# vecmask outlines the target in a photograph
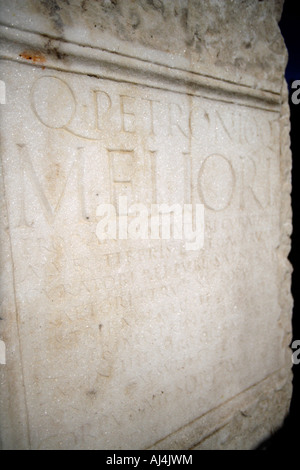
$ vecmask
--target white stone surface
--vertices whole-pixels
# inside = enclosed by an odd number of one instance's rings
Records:
[[[254,12],[254,1],[247,2],[247,11],[253,21],[241,32],[233,16],[230,30],[223,22],[229,13],[212,2],[194,2],[187,14],[192,19],[196,6],[219,25],[224,47],[241,35],[244,41],[255,40],[242,75],[237,64],[212,63],[191,43],[183,55],[180,45],[185,36],[177,24],[169,2],[153,2],[155,12],[148,2],[135,2],[132,11],[119,2],[100,2],[95,11],[91,2],[71,2],[0,2],[2,19],[1,79],[6,86],[6,104],[1,105],[2,203],[2,307],[0,337],[7,345],[7,365],[1,365],[1,442],[3,448],[64,449],[227,448],[252,448],[280,424],[288,410],[291,388],[289,344],[291,303],[289,290],[290,268],[287,260],[290,226],[290,163],[286,96],[281,91],[285,59],[277,23],[279,2],[260,2]],[[120,195],[126,195],[130,203],[204,204],[205,226],[203,249],[188,252],[181,240],[98,240],[96,210],[100,203],[116,204]],[[108,17],[114,26],[137,8],[143,10],[141,31],[132,38],[131,27],[124,25],[124,37],[120,38],[113,26],[96,34],[91,28]],[[160,25],[153,26],[158,36],[151,42],[146,18],[159,11],[172,26],[171,37],[178,35],[178,43],[162,39]],[[278,59],[260,75],[258,65],[269,44],[261,30],[269,26],[270,37],[277,38],[280,52],[272,52]],[[213,58],[218,48],[214,40],[206,49]],[[174,2],[180,9],[186,2]]]

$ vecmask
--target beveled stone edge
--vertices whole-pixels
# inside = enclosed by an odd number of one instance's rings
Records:
[[[15,293],[15,286],[14,267],[6,196],[5,187],[5,179],[1,154],[0,163],[0,207],[1,213],[0,228],[1,250],[1,269],[2,279],[6,280],[1,285],[1,298],[0,315],[4,319],[1,321],[0,338],[4,340],[7,346],[7,359],[5,365],[0,365],[0,450],[12,450],[17,448],[23,450],[31,448],[30,440],[29,417],[26,390],[24,380],[24,367],[19,330],[20,318]]]
[[[286,389],[289,399],[283,403],[284,415],[280,420],[279,427],[288,412],[290,399],[292,392],[292,375],[291,371],[284,368],[280,368],[257,383],[250,386],[225,402],[208,411],[199,417],[152,444],[145,450],[193,450],[200,446],[205,441],[231,423],[231,422],[237,414],[247,417],[248,410],[256,407],[259,402],[273,393]],[[265,433],[264,438],[266,438],[276,429],[269,429],[269,434]],[[252,446],[260,443],[256,442],[251,444]]]
[[[280,111],[281,94],[275,92],[257,89],[218,78],[208,76],[181,68],[172,67],[143,59],[139,59],[108,51],[50,38],[48,36],[19,30],[11,27],[0,25],[0,58],[37,67],[54,69],[59,71],[70,72],[121,82],[125,82],[181,93],[262,109],[269,111]],[[28,50],[41,54],[45,60],[37,63],[19,55]]]

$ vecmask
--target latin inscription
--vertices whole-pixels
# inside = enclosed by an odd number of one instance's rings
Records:
[[[17,190],[20,202],[15,209],[15,226],[24,232],[23,255],[27,260],[19,271],[19,285],[24,287],[24,295],[34,295],[26,283],[29,271],[34,277],[37,265],[47,271],[44,295],[53,306],[65,299],[89,299],[92,311],[87,314],[81,303],[67,315],[79,322],[98,314],[99,326],[113,311],[116,318],[155,315],[153,308],[158,300],[163,313],[164,303],[180,314],[210,302],[210,287],[226,265],[233,264],[241,279],[246,273],[248,260],[247,245],[256,246],[260,258],[263,251],[266,264],[275,265],[273,247],[279,243],[271,229],[279,223],[272,213],[276,199],[274,174],[278,171],[277,149],[273,147],[273,134],[277,132],[277,115],[230,104],[225,105],[196,97],[187,99],[173,93],[145,92],[137,86],[119,85],[100,80],[85,81],[86,93],[80,94],[81,82],[50,75],[36,79],[32,84],[29,96],[37,133],[52,142],[48,149],[44,139],[34,145],[24,132],[18,136],[16,167],[21,184]],[[204,251],[188,255],[180,242],[161,244],[159,239],[139,246],[126,240],[99,243],[95,235],[97,205],[102,202],[117,204],[120,196],[128,196],[128,203],[203,203],[206,209]],[[36,217],[48,227],[47,238],[38,227],[39,257],[31,262],[33,247],[28,233],[37,227]],[[103,376],[110,375],[114,353],[110,352],[102,361]],[[222,290],[214,287],[214,300],[222,304]],[[265,233],[264,224],[267,217],[270,223],[270,233]],[[63,240],[59,233],[62,225],[65,231]],[[66,262],[70,276],[63,270]]]
[[[264,112],[262,121],[244,107],[218,104],[196,97],[187,101],[172,93],[161,96],[159,92],[147,92],[148,96],[144,96],[137,87],[114,86],[110,83],[101,81],[101,87],[89,85],[83,101],[78,86],[54,75],[47,75],[37,79],[33,82],[29,96],[32,110],[37,121],[58,135],[57,140],[70,138],[70,145],[74,145],[72,155],[73,160],[63,187],[56,197],[54,204],[50,203],[47,191],[38,175],[39,160],[47,160],[47,148],[43,147],[39,156],[32,158],[32,149],[25,139],[20,139],[18,146],[21,170],[37,195],[40,208],[48,223],[52,224],[67,198],[65,194],[74,174],[77,182],[73,190],[77,199],[79,220],[95,223],[96,203],[109,202],[116,205],[120,196],[126,195],[130,202],[155,203],[203,203],[209,212],[223,212],[230,209],[263,211],[272,206],[274,197],[270,183],[272,171],[276,171],[277,163],[272,142],[277,129],[276,115]],[[85,177],[86,167],[94,174],[95,182],[99,176],[93,195]],[[20,223],[26,225],[26,197],[20,204]],[[86,151],[91,145],[93,149],[92,154]]]

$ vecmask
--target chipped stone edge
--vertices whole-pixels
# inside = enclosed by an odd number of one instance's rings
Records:
[[[279,319],[279,324],[283,329],[286,334],[283,340],[283,347],[287,350],[286,364],[292,366],[291,355],[291,350],[287,347],[290,345],[292,338],[291,318],[293,306],[293,300],[291,292],[291,286],[292,266],[288,259],[288,257],[291,247],[292,221],[291,194],[292,187],[291,182],[292,156],[290,146],[290,112],[288,100],[288,90],[286,82],[284,80],[282,91],[282,101],[280,117],[280,154],[281,200],[280,216],[281,234],[279,249],[278,248],[279,284],[280,288],[279,295],[279,302],[281,309],[281,315]]]
[[[162,439],[148,447],[147,450],[198,450],[207,449],[212,450],[231,449],[250,449],[255,447],[268,437],[280,427],[288,411],[290,394],[290,387],[287,381],[285,369],[280,369],[256,384],[248,388],[222,404]]]
[[[293,376],[292,371],[292,353],[290,346],[292,339],[292,325],[293,299],[291,291],[292,275],[292,266],[288,258],[291,248],[292,220],[291,192],[292,190],[292,155],[290,145],[290,118],[289,97],[287,83],[283,79],[282,94],[282,100],[280,118],[280,174],[281,196],[280,219],[280,232],[281,236],[278,251],[278,274],[279,296],[278,300],[281,312],[278,322],[283,334],[282,341],[282,348],[285,354],[284,360],[287,372],[287,379],[290,383],[290,395],[292,395],[292,380]]]

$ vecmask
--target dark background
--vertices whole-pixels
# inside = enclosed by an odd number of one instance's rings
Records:
[[[293,221],[292,247],[289,258],[293,266],[292,288],[292,292],[294,299],[293,322],[293,340],[300,340],[300,285],[299,281],[300,277],[300,249],[299,245],[300,235],[300,182],[299,178],[300,174],[300,163],[299,159],[300,143],[300,102],[297,106],[291,102],[291,95],[294,90],[291,90],[291,83],[295,80],[300,80],[300,0],[285,0],[282,17],[279,25],[287,47],[289,55],[289,59],[286,71],[286,78],[289,88],[289,96],[291,127],[291,146],[293,163],[292,178],[292,199]],[[300,444],[299,434],[300,408],[299,404],[300,400],[300,364],[293,366],[294,379],[293,380],[293,394],[289,416],[286,419],[283,427],[257,449],[259,450],[293,450],[297,449],[296,444]]]

